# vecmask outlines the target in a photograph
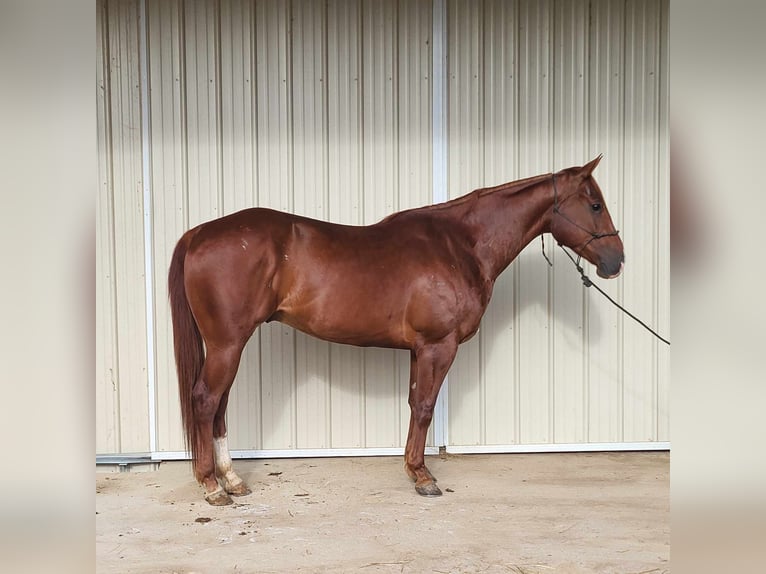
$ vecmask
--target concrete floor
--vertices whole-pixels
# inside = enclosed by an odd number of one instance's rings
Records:
[[[254,491],[227,507],[211,507],[203,500],[201,488],[194,482],[188,462],[164,462],[156,472],[96,473],[96,547],[98,572],[195,573],[249,572],[354,572],[373,573],[472,572],[533,574],[598,572],[644,574],[669,572],[669,453],[605,453],[432,456],[427,461],[445,495],[429,500],[416,494],[399,457],[247,460],[235,460],[235,468]]]

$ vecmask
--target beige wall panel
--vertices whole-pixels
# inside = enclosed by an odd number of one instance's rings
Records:
[[[146,303],[144,274],[142,144],[139,50],[139,8],[137,2],[114,2],[102,7],[106,14],[106,48],[108,55],[108,90],[109,141],[102,142],[110,148],[112,195],[99,205],[107,209],[111,206],[112,214],[100,227],[106,234],[113,233],[113,258],[110,263],[112,275],[102,291],[108,300],[113,297],[115,313],[103,326],[116,329],[116,345],[109,345],[115,363],[110,367],[110,380],[102,380],[102,384],[113,385],[117,392],[119,441],[109,440],[108,444],[117,445],[121,453],[147,452],[150,448],[149,439],[147,379]]]
[[[345,224],[374,223],[394,211],[432,203],[431,44],[433,6],[430,1],[306,0],[201,0],[148,2],[147,46],[150,131],[142,141],[138,2],[99,3],[98,123],[99,173],[97,288],[97,452],[146,452],[149,442],[142,152],[150,153],[152,235],[157,449],[177,456],[183,447],[166,287],[168,262],[178,237],[193,225],[246,207],[266,206]],[[668,332],[667,1],[450,0],[448,4],[448,196],[457,197],[480,187],[579,164],[603,152],[604,158],[596,173],[626,245],[627,268],[622,278],[598,283],[638,315]],[[500,278],[478,336],[461,347],[449,377],[448,443],[459,446],[668,440],[668,350],[592,291],[585,291],[568,261],[548,237],[545,250],[556,260],[552,270],[544,263],[536,240]],[[327,344],[275,323],[261,327],[246,348],[229,402],[228,423],[231,447],[238,450],[402,447],[408,430],[409,353]]]
[[[667,162],[667,62],[665,50],[667,1],[631,2],[603,1],[497,2],[449,2],[449,175],[451,198],[477,187],[582,164],[603,152],[604,158],[596,173],[618,228],[623,229],[628,263],[623,278],[598,282],[606,291],[662,330],[666,328],[668,311]],[[668,351],[591,289],[586,292],[566,256],[546,236],[546,250],[556,264],[550,270],[540,255],[540,241],[533,242],[498,280],[478,338],[462,346],[449,377],[449,444],[453,446],[604,443],[667,441]],[[641,260],[635,270],[630,268],[634,258]]]
[[[583,291],[581,280],[562,251],[556,248],[553,252],[552,287],[553,338],[551,351],[553,355],[553,443],[579,443],[587,441],[587,385],[585,377],[585,299],[588,294]],[[588,54],[587,48],[588,0],[574,0],[555,3],[554,26],[553,69],[552,82],[555,89],[553,111],[553,140],[554,168],[558,169],[575,165],[581,165],[589,153],[587,132],[588,110],[586,70]]]
[[[112,176],[113,165],[111,147],[109,64],[110,53],[106,2],[97,2],[97,84],[96,95],[97,107],[98,191],[97,200],[96,251],[96,453],[120,453],[119,418],[119,403],[117,361],[116,294],[114,228],[114,192]]]
[[[624,229],[622,203],[624,84],[623,62],[624,46],[624,3],[611,0],[596,0],[591,3],[591,23],[589,39],[589,60],[590,72],[588,76],[590,146],[588,157],[603,153],[604,157],[595,174],[607,201],[608,208],[617,229]],[[586,299],[587,319],[587,357],[586,362],[588,402],[588,442],[622,442],[622,330],[624,315],[616,308],[608,304],[596,293],[589,292]],[[618,301],[622,299],[623,283],[622,279],[614,281],[606,281],[598,283],[611,297]]]
[[[666,5],[660,12],[660,38],[659,83],[658,167],[657,232],[656,255],[657,282],[656,287],[657,308],[656,325],[665,338],[670,338],[670,251],[668,247],[670,243],[670,181],[669,116],[669,96],[668,9]],[[657,441],[670,441],[670,348],[658,342],[657,347],[658,358],[657,381]]]
[[[624,304],[638,316],[648,318],[650,323],[656,325],[658,321],[658,277],[657,273],[659,180],[660,176],[659,153],[660,36],[662,13],[661,4],[653,1],[626,2],[625,109],[624,203],[624,226],[623,239],[626,244],[626,272],[624,276]],[[623,439],[627,441],[641,441],[656,440],[658,424],[656,407],[658,396],[658,342],[631,321],[624,323],[624,346]]]
[[[193,227],[203,222],[221,215],[222,176],[220,163],[221,145],[219,132],[221,121],[219,107],[220,75],[218,58],[219,42],[219,18],[218,3],[214,0],[198,0],[184,4],[184,66],[186,82],[184,87],[187,145],[187,193],[186,206],[188,227]]]
[[[151,87],[150,112],[150,138],[153,203],[152,207],[153,217],[154,299],[156,362],[157,437],[159,450],[179,450],[183,449],[176,372],[173,357],[173,343],[167,292],[167,270],[176,241],[187,228],[188,218],[185,210],[187,191],[186,178],[186,136],[184,124],[182,46],[184,30],[183,10],[180,2],[169,1],[149,4],[147,14],[148,28],[149,83]]]
[[[551,275],[548,267],[541,259],[539,242],[535,241],[521,253],[516,262],[518,276],[517,313],[518,334],[516,359],[519,390],[518,407],[519,442],[525,444],[547,443],[553,441],[552,340],[553,318],[551,314]],[[549,172],[553,168],[551,112],[551,32],[553,17],[552,2],[521,1],[519,5],[519,101],[518,146],[519,177]],[[551,253],[554,245],[547,236],[546,248]]]

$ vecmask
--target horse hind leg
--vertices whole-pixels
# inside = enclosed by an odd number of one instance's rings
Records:
[[[237,370],[242,346],[223,349],[214,348],[209,350],[200,376],[195,385],[193,392],[194,413],[196,429],[196,457],[194,465],[195,476],[205,490],[205,498],[211,505],[220,506],[233,503],[225,488],[218,483],[215,463],[214,420],[221,406],[222,400],[232,385]],[[223,408],[225,413],[225,402]]]
[[[215,471],[219,482],[227,494],[234,496],[245,496],[252,492],[243,480],[236,473],[233,469],[233,465],[228,445],[225,417],[230,387],[221,398],[218,410],[215,416],[213,427],[213,441],[215,465]]]

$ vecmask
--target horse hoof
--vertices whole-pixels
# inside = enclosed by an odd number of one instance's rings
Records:
[[[415,489],[419,495],[427,497],[434,497],[441,496],[442,492],[434,482],[430,482],[419,486],[416,484]]]
[[[225,490],[229,495],[239,497],[248,495],[252,493],[252,491],[243,481],[235,486],[230,486]]]
[[[205,496],[206,501],[213,506],[224,506],[228,505],[233,504],[233,500],[226,492],[223,488],[219,488],[211,493],[207,493]]]

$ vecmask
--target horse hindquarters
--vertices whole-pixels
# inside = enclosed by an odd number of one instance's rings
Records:
[[[249,490],[231,468],[231,460],[226,439],[225,414],[229,391],[237,371],[242,350],[247,338],[233,337],[224,345],[209,345],[206,355],[203,346],[204,331],[195,319],[187,292],[195,292],[195,285],[188,286],[189,280],[186,265],[191,233],[187,233],[179,241],[172,257],[169,275],[169,293],[174,334],[174,344],[183,424],[187,449],[191,451],[193,469],[196,479],[205,487],[207,501],[214,505],[231,504],[231,499],[227,493],[238,495],[249,494]],[[218,318],[200,311],[198,315],[204,318],[206,324],[218,322]],[[216,475],[220,476],[223,486],[219,485]]]

